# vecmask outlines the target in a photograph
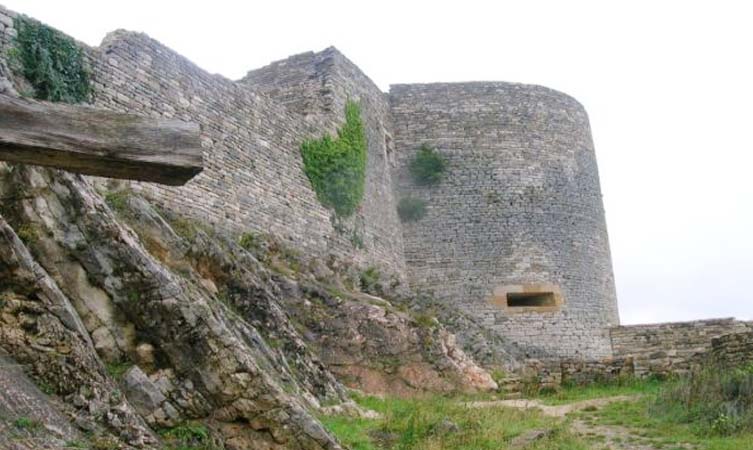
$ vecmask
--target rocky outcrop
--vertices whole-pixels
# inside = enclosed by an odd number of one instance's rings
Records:
[[[39,376],[60,380],[60,395],[82,395],[78,392],[66,392],[62,387],[87,385],[96,393],[101,391],[102,399],[85,398],[82,407],[100,403],[112,405],[111,396],[118,391],[102,373],[101,366],[92,349],[98,346],[111,359],[108,364],[131,364],[142,359],[144,345],[153,348],[153,362],[147,382],[128,383],[128,391],[143,418],[153,426],[171,426],[186,420],[201,419],[206,421],[230,449],[270,448],[332,449],[340,447],[307,410],[302,400],[316,397],[290,395],[277,380],[286,378],[281,367],[268,357],[271,352],[256,329],[243,320],[235,320],[222,303],[214,300],[196,283],[172,272],[146,251],[133,231],[119,222],[110,209],[82,178],[70,174],[17,166],[5,170],[2,213],[22,235],[34,256],[74,307],[86,330],[76,327],[81,350],[55,367],[57,353],[71,350],[59,348],[73,325],[64,326],[61,319],[38,322],[31,337],[20,337],[17,345],[5,338],[2,346],[17,360],[50,359],[38,368]],[[25,289],[29,281],[14,276],[3,294],[12,297],[4,308],[23,308],[23,300],[40,296]],[[24,330],[22,309],[16,322],[3,323],[3,335],[14,335]],[[27,344],[32,339],[50,340],[51,351]],[[155,386],[162,396],[151,396],[152,402],[142,401]],[[122,422],[104,421],[123,435]],[[130,439],[127,443],[133,445],[150,445],[151,441]],[[91,345],[78,335],[87,333],[92,337]],[[129,405],[125,410],[136,419],[140,418]],[[101,423],[108,415],[93,414]],[[15,249],[21,241],[12,239]]]
[[[57,284],[32,257],[19,237],[4,219],[0,216],[0,315],[0,342],[3,350],[9,354],[4,360],[3,372],[24,367],[35,382],[49,393],[55,393],[69,406],[60,411],[49,402],[40,399],[38,392],[29,389],[27,379],[14,376],[6,377],[0,408],[8,410],[20,417],[54,424],[59,422],[59,415],[65,414],[84,431],[94,431],[103,438],[116,437],[129,445],[138,446],[153,444],[156,440],[144,423],[117,391],[115,384],[108,378],[84,327],[66,295],[60,289]],[[26,412],[17,410],[18,399],[34,398]],[[31,228],[21,228],[22,235],[28,238]],[[61,429],[61,437],[70,436],[70,432]]]
[[[488,390],[497,387],[493,380],[454,344],[454,338],[434,319],[399,310],[386,300],[359,292],[355,283],[357,272],[347,261],[310,259],[274,241],[250,235],[240,243],[196,222],[158,210],[138,195],[98,183],[99,193],[90,180],[64,172],[20,166],[0,165],[0,215],[0,296],[0,345],[37,383],[63,402],[58,412],[72,424],[73,433],[88,429],[88,436],[114,441],[116,446],[153,448],[161,444],[155,429],[169,429],[189,421],[199,421],[228,449],[335,449],[340,447],[311,413],[341,404],[352,410],[342,383],[370,392],[402,394]]]
[[[507,372],[512,372],[521,369],[520,362],[526,358],[523,351],[511,342],[489,328],[479,318],[469,314],[455,304],[437,299],[434,295],[425,291],[414,293],[398,290],[391,297],[392,303],[412,311],[414,315],[436,317],[446,330],[454,334],[457,338],[457,345],[476,362],[486,368],[503,370]]]
[[[0,355],[0,419],[0,448],[8,449],[29,450],[41,448],[62,448],[67,442],[76,441],[81,437],[81,433],[73,426],[63,412],[65,405],[54,402],[31,381],[23,371],[20,365],[6,356]]]
[[[496,389],[496,384],[487,372],[478,367],[455,343],[455,338],[442,327],[436,319],[428,316],[414,316],[399,310],[383,299],[362,293],[354,293],[315,283],[301,282],[287,285],[288,290],[305,294],[285,296],[286,308],[302,330],[307,341],[316,348],[323,362],[346,385],[372,393],[409,395],[422,392],[475,392]]]
[[[131,193],[128,197],[129,212],[123,215],[158,255],[177,271],[187,262],[204,288],[215,292],[234,312],[253,325],[265,335],[266,342],[277,348],[286,359],[277,363],[290,367],[307,390],[327,399],[332,398],[331,383],[312,383],[313,380],[331,380],[330,371],[347,386],[371,393],[408,395],[423,392],[471,392],[495,389],[496,385],[487,372],[477,366],[455,343],[454,336],[449,333],[433,317],[400,311],[388,301],[359,291],[357,287],[358,272],[353,273],[354,265],[333,257],[326,264],[317,259],[307,258],[268,235],[248,234],[242,239],[247,248],[218,236],[198,224],[174,217],[170,220],[183,228],[183,236],[177,239],[160,226],[156,217],[147,217],[148,204]],[[308,348],[313,349],[318,358],[299,358]]]

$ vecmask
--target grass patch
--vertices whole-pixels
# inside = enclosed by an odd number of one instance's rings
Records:
[[[360,287],[363,292],[369,293],[375,295],[380,295],[382,292],[381,280],[382,276],[378,268],[373,266],[371,266],[360,272],[359,277]]]
[[[171,227],[176,234],[182,238],[190,241],[194,240],[199,232],[199,228],[200,226],[197,221],[183,217],[176,217],[169,222]]]
[[[637,381],[620,385],[598,385],[582,388],[565,389],[553,398],[562,402],[617,395],[643,394],[630,401],[612,403],[598,408],[585,409],[571,415],[590,425],[620,427],[628,430],[625,440],[634,441],[656,448],[682,448],[687,443],[699,450],[725,450],[753,448],[753,433],[750,427],[748,406],[753,402],[753,392],[747,389],[753,386],[753,372],[752,368],[736,369],[709,367],[690,376],[663,382],[655,380]]]
[[[196,422],[187,422],[176,426],[163,429],[159,433],[167,445],[166,449],[175,450],[211,450],[220,448],[214,444],[209,431],[203,424]]]
[[[125,362],[118,361],[114,362],[110,362],[105,365],[106,370],[109,376],[115,380],[120,380],[131,366],[133,365],[129,362]]]
[[[543,391],[536,396],[545,404],[552,405],[558,405],[599,398],[627,395],[633,395],[654,394],[658,393],[663,383],[655,379],[638,379],[633,377],[616,380],[613,382],[593,383],[585,386],[564,386],[556,391],[551,390]]]
[[[128,204],[128,199],[132,193],[130,190],[124,189],[126,190],[112,191],[105,193],[105,201],[111,208],[119,213],[123,213],[127,210]]]
[[[548,449],[579,450],[588,448],[583,441],[566,430],[565,424],[554,418],[546,417],[533,410],[517,410],[506,408],[480,408],[474,409],[466,407],[464,398],[432,396],[411,399],[393,398],[357,397],[356,401],[362,406],[380,413],[383,418],[371,420],[336,416],[326,416],[321,418],[326,428],[340,439],[343,444],[355,450],[399,449],[404,450],[454,450],[458,449],[493,450],[508,448],[511,440],[530,430],[552,430],[550,434],[527,449]]]
[[[700,450],[736,450],[753,448],[753,434],[743,434],[732,437],[717,436],[705,434],[702,428],[696,423],[686,423],[679,414],[658,414],[654,408],[658,397],[657,393],[639,398],[635,401],[611,403],[594,411],[581,411],[576,415],[591,424],[624,427],[630,430],[632,438],[659,448],[670,448],[682,444],[691,444]]]
[[[262,236],[257,233],[251,232],[246,232],[241,235],[238,240],[239,245],[247,251],[256,252],[260,251],[263,248],[264,244]]]
[[[712,365],[696,371],[672,384],[660,393],[652,408],[657,415],[675,418],[678,422],[695,424],[700,434],[705,434],[725,436],[753,432],[753,363],[745,367],[734,368]]]
[[[40,422],[36,420],[26,417],[19,417],[12,423],[17,429],[32,432],[38,429],[42,426]]]
[[[32,245],[38,241],[40,236],[40,232],[37,226],[33,224],[24,224],[17,228],[16,233],[17,235],[25,245]]]

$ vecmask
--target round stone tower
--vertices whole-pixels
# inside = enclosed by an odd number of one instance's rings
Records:
[[[409,274],[415,286],[433,290],[436,296],[476,315],[532,358],[563,357],[599,358],[612,355],[608,329],[619,322],[610,252],[596,161],[587,114],[577,100],[545,87],[497,82],[393,85],[389,94],[394,125],[394,144],[398,158],[397,192],[400,197],[419,197],[427,202],[427,214],[420,221],[404,223],[405,251]],[[436,186],[419,186],[413,183],[406,168],[422,143],[436,149],[448,162],[446,177]]]

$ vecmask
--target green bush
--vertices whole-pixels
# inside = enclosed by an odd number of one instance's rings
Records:
[[[305,174],[310,180],[320,202],[326,207],[332,208],[338,216],[347,217],[355,213],[362,200],[364,192],[367,144],[360,115],[360,107],[356,102],[348,101],[345,110],[345,124],[338,130],[337,137],[325,136],[319,139],[305,141],[301,146]]]
[[[409,170],[412,177],[415,182],[420,185],[432,185],[438,183],[442,178],[446,170],[446,160],[435,150],[425,144],[421,146],[416,155],[409,164]]]
[[[417,221],[424,217],[426,213],[426,202],[421,199],[410,197],[400,199],[397,209],[400,219],[404,222],[408,222]]]
[[[679,380],[661,392],[651,411],[660,416],[671,417],[682,423],[694,424],[702,435],[710,434],[724,436],[753,431],[753,365],[741,368],[732,368],[713,365],[709,365]]]
[[[380,295],[382,291],[381,278],[381,274],[378,268],[371,266],[366,269],[360,273],[360,286],[362,291],[371,294]]]
[[[239,245],[248,251],[257,251],[261,249],[263,245],[262,239],[258,233],[248,232],[241,235],[238,241]]]
[[[22,75],[27,79],[34,89],[34,98],[56,102],[77,103],[89,100],[91,91],[89,73],[85,66],[84,55],[82,50],[74,40],[58,31],[41,23],[18,15],[13,22],[17,32],[13,55],[20,65]]]

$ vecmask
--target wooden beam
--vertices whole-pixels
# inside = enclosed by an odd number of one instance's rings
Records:
[[[42,102],[0,94],[0,160],[53,167],[89,175],[154,182],[170,185],[183,185],[203,169],[198,125],[175,120],[157,119],[108,111],[84,106]]]

